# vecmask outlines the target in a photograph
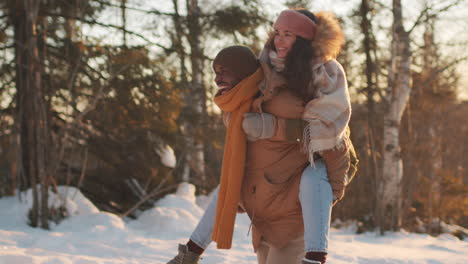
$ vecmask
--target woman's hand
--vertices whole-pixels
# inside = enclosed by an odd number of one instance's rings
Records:
[[[270,66],[266,63],[262,63],[261,61],[261,66],[264,73],[264,82],[262,86],[261,85],[261,89],[263,93],[268,99],[275,94],[275,92],[281,88],[282,87],[286,87],[287,85],[287,81],[285,77],[280,73],[270,68]]]

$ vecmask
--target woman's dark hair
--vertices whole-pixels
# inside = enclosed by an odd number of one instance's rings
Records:
[[[313,56],[313,52],[310,41],[298,36],[297,35],[296,40],[286,58],[284,74],[288,82],[289,88],[298,96],[302,98],[306,101],[311,100],[316,91],[309,91],[309,84],[311,80],[311,66],[310,62]],[[317,24],[317,20],[314,14],[305,9],[295,9],[295,11],[305,15]],[[275,36],[271,34],[267,46],[271,49],[275,49],[273,41]]]
[[[307,101],[310,100],[313,95],[308,93],[312,92],[308,89],[311,78],[311,68],[310,61],[312,57],[312,52],[310,44],[310,41],[298,36],[293,46],[286,57],[284,74],[288,82],[288,86],[300,97]]]

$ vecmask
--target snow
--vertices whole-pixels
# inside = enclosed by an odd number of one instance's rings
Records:
[[[30,191],[24,193],[19,197],[0,197],[0,264],[128,264],[165,263],[176,254],[178,243],[185,243],[198,222],[209,200],[209,196],[195,197],[195,186],[183,182],[174,194],[168,195],[156,202],[155,207],[142,213],[137,220],[122,219],[114,214],[100,211],[75,188],[62,186],[58,188],[58,194],[50,193],[50,204],[57,205],[65,199],[70,212],[70,217],[55,225],[49,231],[28,227],[26,215],[31,197]],[[462,241],[451,235],[447,234],[436,237],[423,234],[414,234],[403,232],[391,233],[382,237],[373,232],[356,235],[356,225],[350,225],[339,229],[331,228],[328,263],[333,264],[357,263],[362,264],[388,264],[392,263],[419,264],[457,264],[468,263],[468,240]],[[213,243],[205,253],[200,264],[242,264],[257,263],[248,232],[250,221],[244,213],[237,216],[232,250],[217,250]]]
[[[175,168],[176,164],[176,158],[174,152],[174,151],[169,145],[165,145],[162,149],[163,150],[158,150],[156,151],[160,158],[163,165],[170,168]]]

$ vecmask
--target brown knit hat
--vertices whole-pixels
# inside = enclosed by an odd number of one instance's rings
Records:
[[[258,60],[252,50],[245,46],[237,45],[233,45],[235,46],[230,46],[223,49],[219,52],[213,61],[213,69],[215,65],[221,65],[231,70],[239,79],[243,79],[247,77],[255,72],[259,66]]]

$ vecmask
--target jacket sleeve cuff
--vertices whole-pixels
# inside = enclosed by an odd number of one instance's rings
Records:
[[[303,142],[303,135],[304,129],[308,122],[301,119],[292,119],[278,118],[277,116],[277,122],[275,130],[275,134],[272,140],[290,141],[299,142]]]
[[[285,130],[286,140],[291,141],[302,142],[303,140],[303,136],[304,130],[307,125],[307,121],[305,121],[301,119],[286,119],[285,124]]]

